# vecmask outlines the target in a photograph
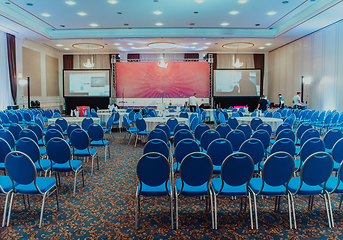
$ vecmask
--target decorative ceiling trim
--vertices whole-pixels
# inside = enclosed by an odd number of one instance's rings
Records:
[[[76,49],[83,50],[99,50],[104,49],[104,45],[95,43],[74,43],[76,44],[72,44],[72,47]]]
[[[231,49],[229,50],[236,49],[246,49],[251,48],[255,45],[253,43],[247,42],[233,42],[231,43],[227,43],[222,45],[222,48],[227,49]],[[238,46],[241,44],[242,47]]]
[[[149,47],[155,49],[172,49],[177,47],[178,45],[178,44],[171,42],[153,42],[146,45]],[[170,45],[170,47],[157,47],[153,45],[157,45],[160,44],[163,45],[163,44],[167,45],[165,46]]]

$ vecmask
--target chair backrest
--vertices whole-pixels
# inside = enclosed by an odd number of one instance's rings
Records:
[[[37,136],[32,130],[28,129],[23,129],[19,134],[19,138],[21,138],[25,137],[29,138],[33,140],[38,144],[38,140],[39,140]]]
[[[162,129],[166,134],[169,140],[170,134],[170,130],[168,125],[163,123],[158,124],[155,128],[156,129]]]
[[[318,152],[309,156],[303,164],[302,169],[301,167],[300,176],[303,183],[304,181],[307,185],[314,186],[319,185],[324,183],[324,190],[325,188],[326,182],[330,176],[332,172],[334,164],[332,157],[328,153],[322,152]]]
[[[146,143],[144,147],[143,154],[145,154],[151,152],[156,152],[161,154],[168,159],[169,159],[169,149],[167,145],[163,140],[159,139],[151,139]]]
[[[328,149],[332,149],[336,142],[342,138],[343,136],[341,130],[337,129],[330,129],[325,135],[323,139],[324,143],[325,143],[325,147]]]
[[[63,139],[63,134],[59,131],[55,129],[51,129],[47,131],[44,138],[45,138],[45,143],[47,144],[50,139],[58,137],[59,138]]]
[[[305,142],[301,148],[300,153],[300,158],[303,163],[310,155],[311,155],[317,152],[324,152],[325,150],[325,145],[323,141],[319,138],[311,138]]]
[[[272,112],[268,112],[265,116],[266,117],[270,117],[270,119],[273,115],[273,113]]]
[[[26,154],[30,157],[33,162],[37,162],[40,157],[40,152],[38,144],[33,140],[29,138],[25,137],[19,139],[16,145],[16,150],[22,152]]]
[[[14,113],[9,113],[9,120],[13,123],[19,123],[19,120],[16,114]]]
[[[268,185],[276,187],[276,186],[280,186],[284,185],[288,186],[288,183],[292,177],[294,172],[295,166],[293,156],[285,152],[278,152],[269,156],[265,162],[262,169],[262,184],[261,191],[262,191],[265,184],[263,183],[267,183]]]
[[[317,121],[319,115],[319,111],[315,111],[312,115],[311,118],[311,122],[313,122]]]
[[[301,124],[297,129],[296,134],[297,139],[301,139],[303,133],[307,130],[313,127],[312,126],[310,123],[305,123]]]
[[[284,117],[286,117],[287,113],[287,109],[283,109],[281,112],[281,116]]]
[[[175,133],[173,142],[174,148],[181,140],[186,139],[192,139],[192,140],[194,139],[193,135],[189,130],[185,129],[182,129],[180,130]]]
[[[217,166],[221,166],[226,157],[233,153],[232,145],[231,144],[227,139],[223,138],[219,138],[214,140],[209,144],[209,145],[207,149],[207,154],[211,159],[213,164]]]
[[[134,118],[135,122],[138,118],[143,118],[142,114],[138,113],[135,113]]]
[[[89,136],[92,141],[98,141],[103,140],[104,132],[102,127],[98,124],[96,123],[92,123],[94,124],[89,125],[88,130],[87,132]]]
[[[56,112],[55,112],[52,117],[53,118],[61,118],[61,114]]]
[[[277,112],[274,112],[272,116],[272,118],[276,118],[281,119],[282,118],[281,113]]]
[[[263,122],[260,118],[256,117],[252,119],[250,123],[250,126],[253,131],[255,131],[258,127],[259,125],[263,123]]]
[[[213,168],[212,162],[209,156],[203,153],[199,152],[195,152],[186,156],[183,160],[180,167],[180,174],[182,182],[180,193],[180,195],[182,191],[185,183],[190,186],[196,187],[204,184],[207,183],[207,190],[210,191],[209,186],[209,180],[210,180],[212,176]]]
[[[179,117],[184,118],[188,118],[188,113],[186,112],[181,112],[179,116]]]
[[[288,117],[287,117],[284,122],[284,124],[290,124],[288,125],[293,126],[295,119],[295,117],[294,115],[292,115]],[[293,116],[294,116],[293,118],[292,116]]]
[[[331,154],[335,162],[340,163],[342,162],[343,158],[343,138],[342,138],[338,140],[334,145],[332,149],[332,150]]]
[[[270,125],[267,123],[263,123],[259,125],[256,130],[264,130],[268,132],[271,137],[272,132],[272,128],[271,125]]]
[[[312,138],[320,138],[320,134],[319,133],[316,129],[312,128],[307,130],[302,134],[302,136],[300,140],[300,146],[301,146],[308,140]]]
[[[239,149],[239,152],[242,152],[248,154],[253,160],[255,165],[259,163],[263,158],[265,154],[265,150],[263,144],[260,140],[252,138],[248,139],[242,143]]]
[[[295,133],[290,129],[285,129],[280,132],[279,133],[276,138],[276,141],[283,138],[288,138],[292,140],[294,143],[295,141]]]
[[[191,120],[190,129],[194,131],[197,126],[198,126],[199,122],[199,118],[198,117],[194,117],[192,121]]]
[[[178,163],[181,163],[184,158],[185,157],[189,154],[195,152],[200,152],[200,148],[198,144],[192,139],[184,139],[180,141],[179,141],[175,148],[175,158]]]
[[[154,153],[148,153],[143,155],[139,160],[137,166],[137,174],[139,181],[141,191],[142,187],[142,183],[148,186],[153,187],[159,186],[165,183],[165,189],[168,193],[167,182],[169,178],[170,170],[168,160],[161,154],[153,152]]]
[[[191,113],[189,119],[190,122],[192,122],[194,118],[198,117],[198,114],[194,113]]]
[[[325,118],[326,112],[327,111],[322,111],[319,115],[317,121],[319,122],[323,122]]]
[[[153,139],[157,139],[161,140],[167,144],[168,143],[168,139],[167,135],[163,129],[155,128],[155,129],[151,131],[148,137],[148,141],[152,140]]]
[[[231,128],[232,129],[236,129],[239,124],[236,118],[235,117],[231,117],[228,119],[228,123]]]
[[[231,186],[240,186],[244,184],[249,185],[249,182],[253,175],[254,171],[254,163],[252,159],[248,154],[242,153],[234,153],[226,157],[222,164],[221,171],[221,179],[227,184]],[[222,189],[220,189],[219,193],[220,195],[220,193]]]
[[[57,137],[53,138],[51,138],[48,142],[46,146],[47,152],[49,159],[56,163],[61,164],[63,164],[71,160],[71,153],[70,148],[68,144],[64,139]]]
[[[11,147],[7,142],[6,140],[0,137],[0,163],[4,163],[5,158],[8,153],[11,152]]]
[[[279,125],[277,129],[276,130],[276,134],[275,132],[276,136],[281,132],[281,131],[285,129],[289,129],[292,130],[292,126],[287,123],[282,123],[284,124]]]
[[[220,135],[216,130],[210,129],[208,130],[207,130],[202,134],[200,139],[201,147],[205,150],[207,150],[208,147],[211,142],[216,139],[220,138]]]
[[[47,130],[54,129],[58,130],[59,131],[63,134],[63,130],[60,126],[60,125],[53,123],[48,125]]]
[[[282,138],[278,140],[273,144],[273,145],[271,149],[271,154],[278,152],[286,152],[292,156],[295,156],[295,152],[296,148],[294,143],[291,139],[287,138]]]
[[[146,124],[145,120],[141,117],[139,118],[137,118],[136,121],[136,126],[139,132],[140,131],[145,131],[146,129]]]
[[[42,121],[40,121],[42,120],[36,117],[35,119],[34,117],[34,123],[38,124],[42,129],[44,129],[44,125]]]
[[[199,122],[204,122],[204,121],[206,118],[206,111],[202,111],[201,114],[201,121]]]
[[[337,122],[339,117],[339,113],[335,113],[332,118],[331,123],[332,124],[338,123]]]
[[[113,121],[111,122],[118,122],[120,118],[120,114],[117,112],[115,112],[113,117]]]
[[[195,138],[200,141],[202,134],[206,131],[210,129],[210,128],[207,124],[203,123],[198,124],[195,128],[194,133]]]
[[[251,125],[245,124],[241,124],[239,125],[238,125],[236,129],[242,130],[245,134],[246,135],[246,139],[250,138],[252,131],[251,127],[249,126]]]
[[[176,133],[180,130],[183,129],[190,130],[189,126],[183,123],[179,123],[179,124],[175,126],[174,131],[174,136],[175,134]]]
[[[135,120],[135,112],[131,111],[130,111],[128,115],[129,120],[134,122]]]
[[[226,123],[226,121],[225,117],[223,113],[219,113],[218,117],[221,124]]]
[[[89,124],[90,126],[93,122],[93,119],[89,117],[87,117],[83,119],[81,124],[82,130],[83,128],[86,132],[88,130]]]
[[[0,129],[0,138],[4,139],[10,146],[12,150],[13,149],[15,145],[15,139],[13,135],[9,130],[5,129]]]
[[[35,123],[31,123],[26,127],[29,129],[33,131],[36,135],[39,141],[40,140],[43,138],[43,132],[42,128],[37,124]]]
[[[230,126],[226,123],[224,124],[219,124],[216,129],[216,131],[220,134],[221,138],[226,138],[227,134],[232,130]]]
[[[246,139],[246,137],[243,131],[238,129],[233,129],[226,137],[227,141],[228,139],[232,145],[233,149],[233,151],[238,151],[241,145]]]
[[[68,124],[67,131],[67,135],[69,139],[71,138],[71,134],[73,130],[82,128],[78,125],[76,124],[70,124],[69,126]],[[63,136],[63,133],[62,134]]]
[[[56,118],[55,124],[59,125],[62,129],[62,131],[66,131],[68,126],[68,124],[65,118],[58,118],[57,120]]]
[[[269,133],[265,130],[258,130],[256,131],[252,134],[251,138],[255,138],[260,140],[263,143],[265,151],[269,146],[270,142],[270,137]]]
[[[175,118],[172,118],[168,119],[166,124],[167,124],[171,132],[175,133],[175,131],[174,131],[176,126],[178,125],[178,120]]]
[[[19,139],[19,134],[22,130],[22,128],[19,124],[15,123],[11,123],[13,124],[10,124],[9,129],[8,129],[13,135],[16,141],[17,140]]]
[[[123,116],[123,122],[126,129],[129,130],[130,128],[129,123],[128,116],[124,115],[126,116]]]
[[[240,114],[237,112],[232,112],[232,115],[230,116],[235,117],[240,117]],[[230,124],[230,126],[231,126],[231,125]]]
[[[32,120],[32,118],[30,114],[28,113],[30,112],[24,112],[24,120],[27,122],[31,122]]]
[[[74,147],[77,149],[82,150],[88,148],[89,148],[90,140],[88,135],[86,131],[82,129],[76,129],[72,131],[70,140],[73,147]]]
[[[331,122],[333,115],[333,114],[328,112],[324,120],[325,125],[326,124],[329,124]]]

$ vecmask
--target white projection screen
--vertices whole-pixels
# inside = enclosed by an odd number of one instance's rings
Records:
[[[213,96],[218,97],[222,96],[223,97],[229,96],[236,97],[243,97],[260,96],[261,88],[261,69],[218,69],[214,71],[213,94]]]
[[[94,70],[63,70],[63,87],[64,97],[110,97],[111,93],[110,92],[110,69],[103,69],[99,70],[98,69]]]

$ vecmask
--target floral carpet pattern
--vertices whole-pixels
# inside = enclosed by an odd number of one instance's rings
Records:
[[[9,227],[1,228],[0,239],[343,239],[343,212],[337,209],[339,198],[336,194],[332,194],[332,201],[335,224],[333,229],[329,229],[323,199],[315,197],[313,211],[309,212],[307,208],[308,198],[302,197],[295,197],[297,224],[298,230],[289,229],[288,212],[288,207],[286,199],[281,200],[281,212],[274,212],[274,198],[258,198],[257,202],[259,226],[259,230],[250,230],[249,210],[240,212],[240,199],[224,198],[218,198],[218,230],[212,230],[210,212],[205,209],[205,201],[198,198],[179,197],[179,230],[171,230],[170,219],[170,203],[168,197],[152,198],[144,198],[141,202],[141,208],[138,231],[135,227],[135,195],[137,183],[136,170],[136,164],[143,151],[143,144],[139,142],[137,147],[127,146],[128,138],[123,139],[127,133],[114,132],[114,138],[110,144],[111,156],[104,163],[104,150],[99,148],[100,171],[95,167],[94,176],[90,177],[90,162],[84,163],[85,169],[85,187],[82,186],[81,175],[78,179],[75,198],[72,197],[73,185],[73,176],[61,174],[61,185],[59,189],[59,200],[60,208],[57,212],[55,195],[47,199],[43,217],[42,228],[38,228],[41,203],[42,197],[30,197],[31,209],[25,209],[21,195],[15,198]],[[4,205],[4,197],[0,196],[1,218]]]

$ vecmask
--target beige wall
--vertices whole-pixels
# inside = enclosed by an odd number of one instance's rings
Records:
[[[268,88],[268,95],[270,100],[274,102],[278,102],[278,93],[282,93],[284,97],[286,105],[292,105],[292,99],[296,92],[301,90],[302,76],[306,78],[311,78],[311,84],[304,86],[304,102],[308,94],[308,108],[320,110],[336,109],[343,112],[343,96],[341,93],[343,89],[343,22],[339,22],[330,26],[305,37],[276,50],[269,53]]]
[[[24,46],[22,50],[23,58],[23,71],[22,75],[25,80],[28,76],[30,79],[30,96],[41,96],[41,61],[40,53],[31,49],[25,47]],[[24,88],[24,95],[27,96],[27,88]]]
[[[49,96],[59,96],[59,78],[58,60],[57,58],[47,55],[45,56],[46,62],[46,95]]]

